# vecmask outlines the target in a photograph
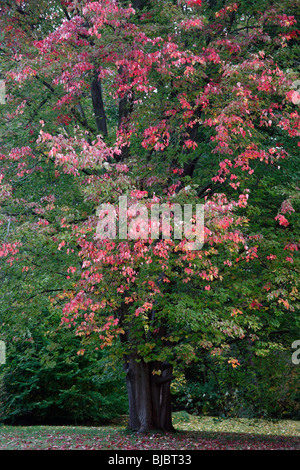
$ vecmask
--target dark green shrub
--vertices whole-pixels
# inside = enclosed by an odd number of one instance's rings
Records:
[[[253,357],[250,364],[240,358],[240,365],[234,368],[225,361],[220,362],[207,357],[203,363],[189,366],[179,380],[173,385],[173,410],[185,410],[189,413],[199,415],[203,414],[215,416],[219,415],[237,417],[281,419],[283,418],[300,419],[299,366],[292,364],[290,355],[282,351],[278,351],[262,357]]]
[[[46,330],[45,325],[41,321],[39,327],[35,326],[29,336],[12,337],[7,346],[7,359],[6,364],[1,366],[0,410],[0,421],[7,423],[18,424],[90,424],[103,423],[119,415],[127,412],[127,397],[121,368],[113,369],[108,352],[104,351],[88,351],[83,355],[77,354],[81,347],[80,339],[74,336],[73,332],[63,329]]]

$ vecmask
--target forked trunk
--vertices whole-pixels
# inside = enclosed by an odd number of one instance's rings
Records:
[[[126,364],[127,374],[126,378],[129,404],[129,428],[135,431],[142,432],[147,432],[153,430],[158,430],[166,432],[174,431],[172,424],[170,386],[171,381],[173,377],[171,373],[173,369],[169,365],[161,367],[161,375],[153,374],[153,372],[158,370],[159,364],[150,363],[146,363],[142,360],[137,362],[135,357],[131,357]]]

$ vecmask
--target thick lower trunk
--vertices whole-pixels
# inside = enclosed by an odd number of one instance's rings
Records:
[[[170,386],[172,378],[170,366],[163,366],[160,375],[153,374],[153,370],[158,371],[158,364],[146,363],[142,361],[137,362],[134,357],[129,359],[126,363],[127,374],[126,378],[129,403],[129,428],[139,432],[147,432],[153,430],[160,430],[166,432],[174,431],[172,424]]]

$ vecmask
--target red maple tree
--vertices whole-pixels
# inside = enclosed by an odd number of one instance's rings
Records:
[[[4,216],[11,219],[14,208],[22,206],[27,214],[35,215],[31,226],[57,245],[57,251],[79,256],[80,266],[67,265],[65,269],[68,286],[58,298],[65,301],[61,322],[98,348],[111,345],[114,339],[120,338],[119,351],[124,360],[127,378],[131,428],[140,431],[152,429],[172,430],[170,391],[174,365],[179,361],[193,361],[198,346],[213,350],[213,335],[218,349],[225,349],[227,339],[246,337],[248,322],[240,323],[240,306],[236,304],[228,317],[200,310],[214,282],[222,280],[224,267],[229,270],[242,262],[250,263],[257,258],[257,238],[248,238],[242,228],[248,222],[238,211],[247,206],[250,191],[243,183],[255,173],[255,162],[264,162],[267,167],[277,164],[290,153],[284,145],[270,146],[269,129],[276,129],[293,139],[299,137],[299,115],[295,105],[300,93],[291,89],[292,77],[281,69],[273,58],[261,48],[270,41],[269,28],[275,27],[272,39],[278,48],[282,47],[283,32],[295,29],[296,19],[271,6],[245,23],[245,4],[224,2],[223,8],[216,10],[213,2],[190,1],[184,2],[132,1],[62,1],[38,2],[24,0],[12,8],[9,2],[1,2],[0,19],[3,34],[1,52],[8,94],[5,115],[10,137],[16,132],[18,139],[6,141],[1,153],[1,201]],[[204,248],[196,250],[186,249],[187,239],[152,239],[151,224],[146,224],[147,237],[99,239],[95,230],[100,220],[96,211],[101,204],[117,205],[120,196],[127,196],[128,224],[132,229],[137,213],[130,213],[130,205],[142,202],[149,214],[154,204],[203,204],[205,216]],[[43,197],[20,192],[18,182],[44,172],[46,167],[52,172],[57,188],[60,178],[69,177],[92,212],[78,218],[74,207],[61,208],[59,220],[51,215],[60,203],[50,190]],[[12,243],[5,239],[0,255],[13,265],[23,244],[16,230]],[[214,166],[207,184],[202,183],[196,170],[207,155],[219,167]],[[281,226],[289,225],[285,205],[276,218]],[[263,304],[253,299],[249,310],[260,309]],[[239,363],[233,358],[228,361],[235,366]],[[16,226],[25,222],[16,218]],[[51,301],[54,305],[58,297],[52,296]],[[21,134],[24,124],[27,135]]]

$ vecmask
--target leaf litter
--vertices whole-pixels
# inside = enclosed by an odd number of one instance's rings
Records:
[[[155,433],[139,434],[128,431],[124,422],[115,425],[95,427],[79,426],[0,426],[0,450],[300,450],[300,422],[291,420],[279,420],[275,422],[261,419],[231,418],[222,419],[204,416],[194,416],[179,412],[174,414],[173,420],[176,433]]]

